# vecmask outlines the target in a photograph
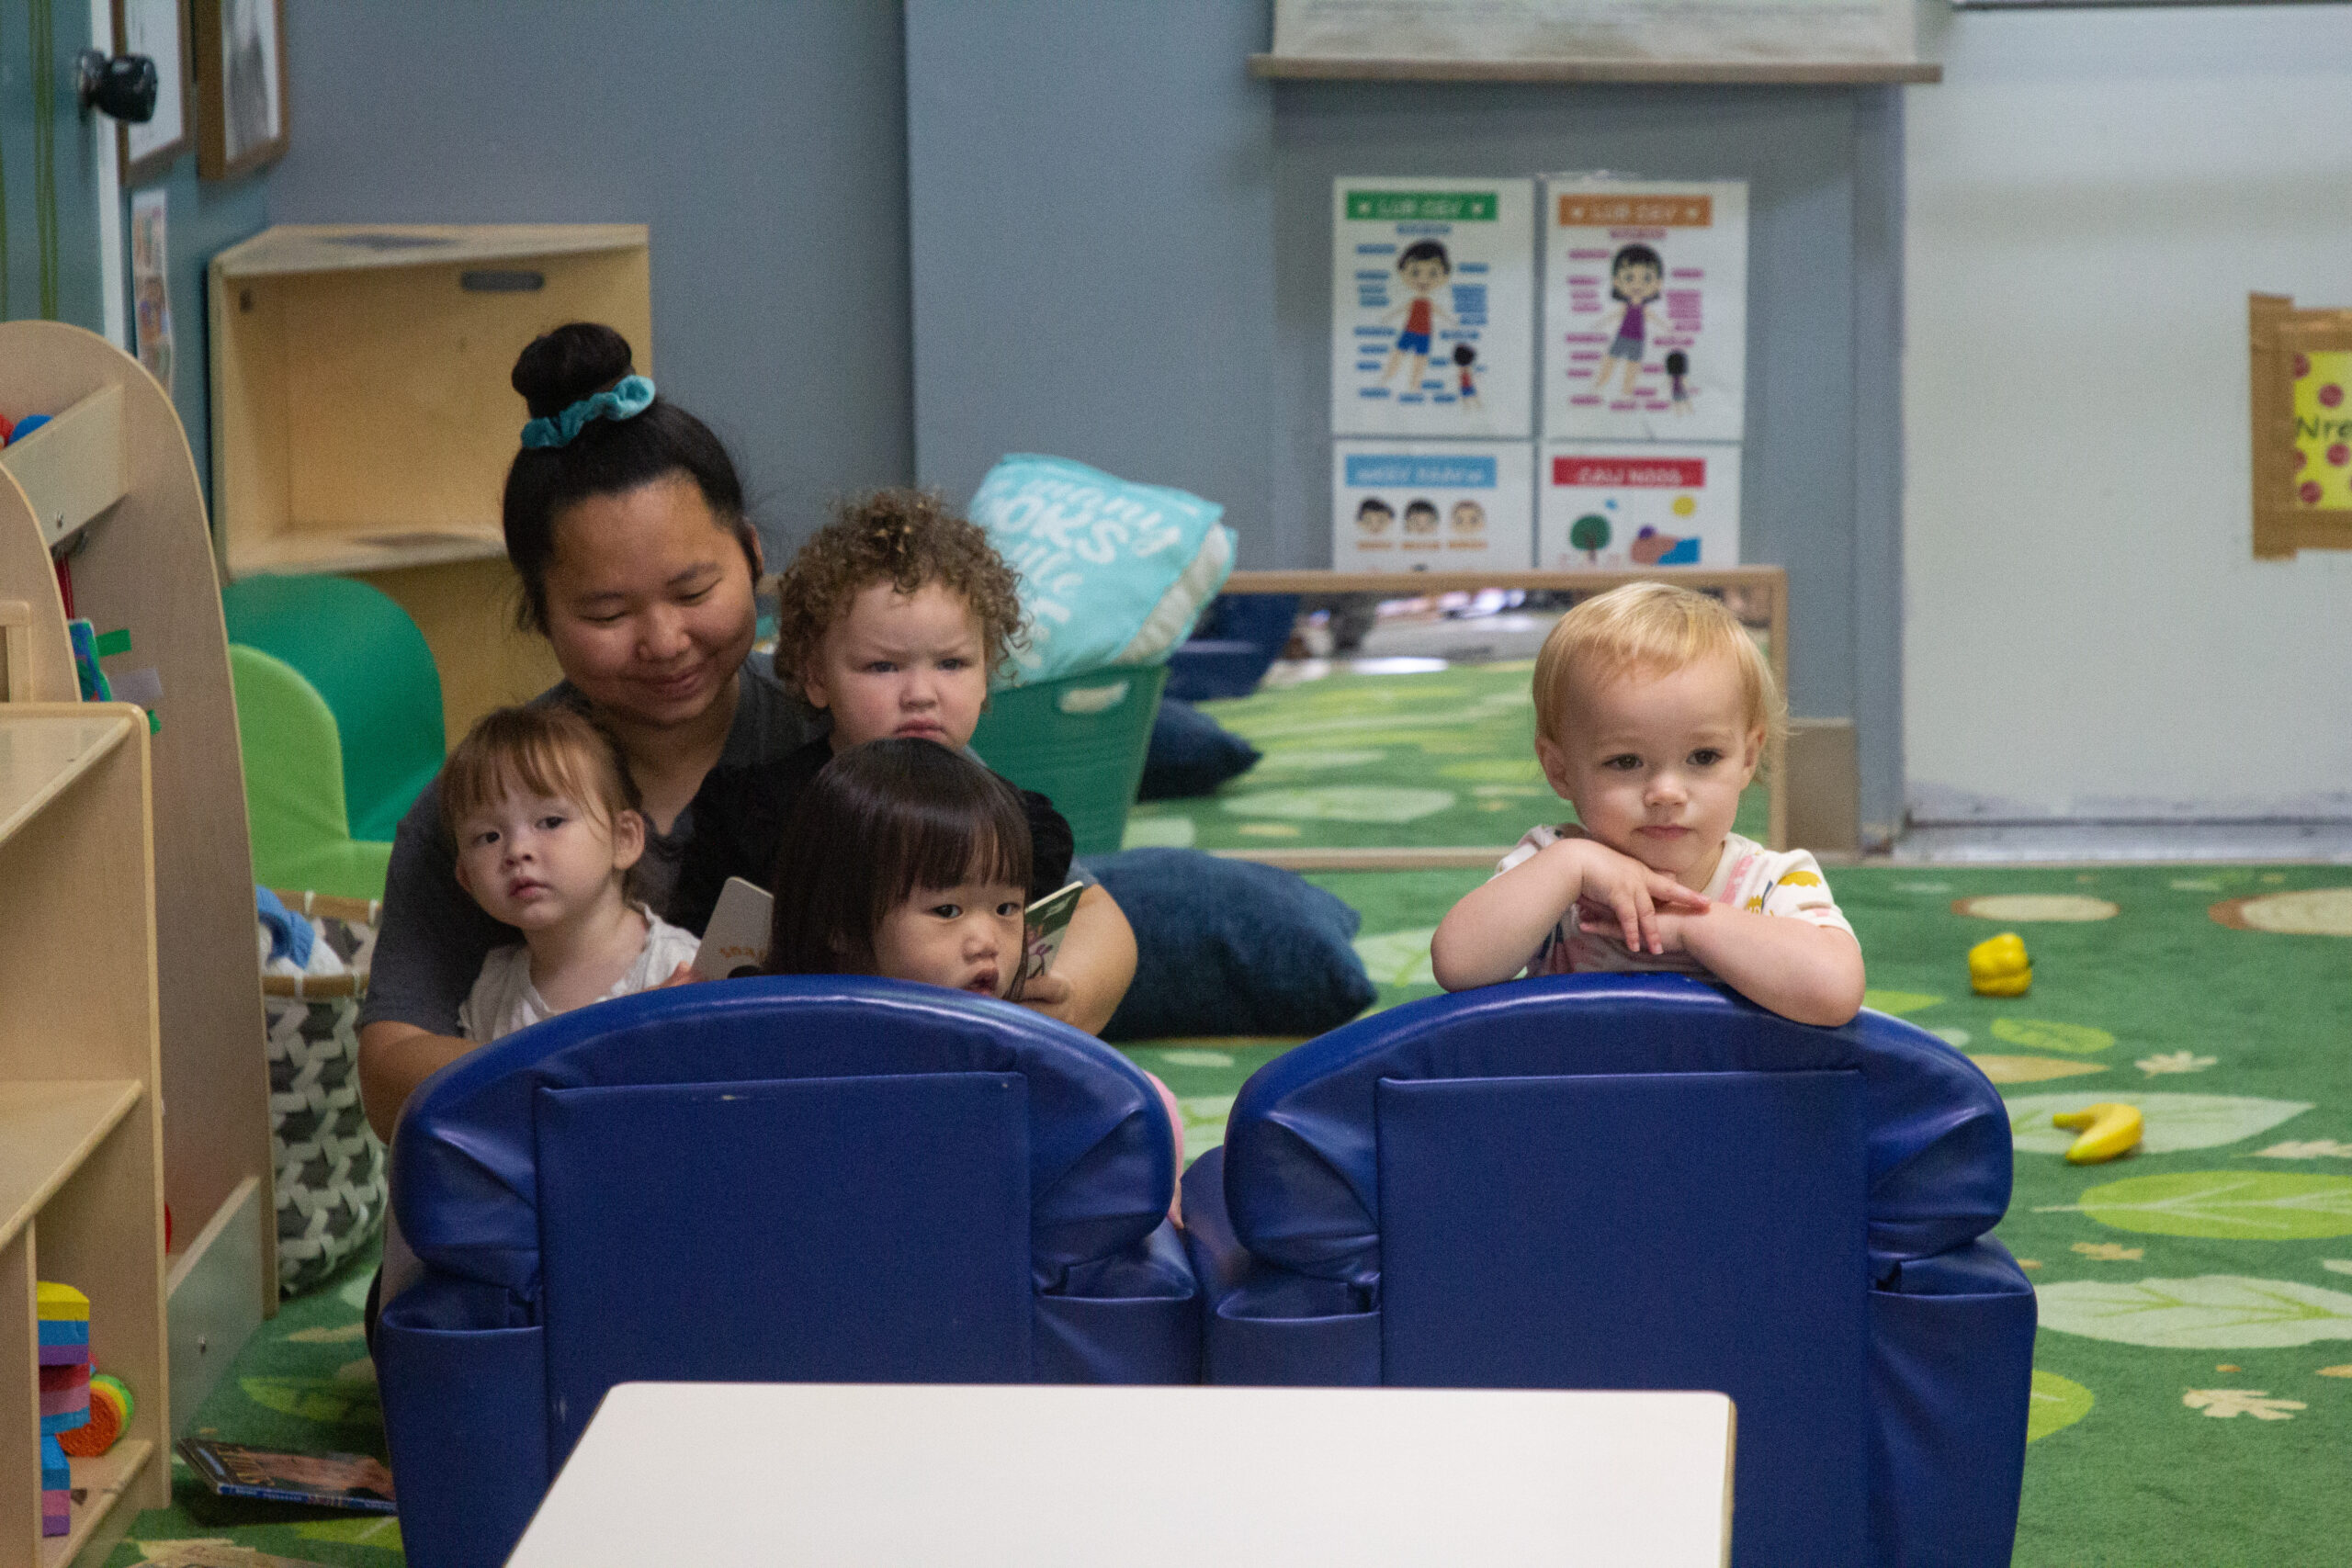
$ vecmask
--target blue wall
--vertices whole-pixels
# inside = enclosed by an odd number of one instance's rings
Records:
[[[43,73],[52,91],[50,131],[57,231],[54,319],[101,331],[103,313],[92,169],[94,150],[102,140],[111,152],[114,123],[95,115],[85,120],[75,101],[74,59],[90,43],[87,0],[46,0],[51,17],[51,49],[42,62],[33,61],[28,6],[19,3],[0,6],[0,206],[6,226],[6,319],[40,318],[39,213],[36,193],[41,165],[36,155],[35,80]],[[37,411],[0,411],[15,415]]]
[[[1266,44],[1263,3],[1105,6],[1088,0],[908,0],[906,70],[913,288],[916,469],[922,481],[966,498],[1000,455],[1031,450],[1078,458],[1137,480],[1175,485],[1221,502],[1240,535],[1244,565],[1283,565],[1271,513],[1274,276],[1271,89],[1243,74],[1244,56]]]
[[[686,8],[649,0],[416,0],[413,3],[293,5],[288,9],[292,149],[270,178],[271,222],[628,221],[650,224],[656,368],[664,390],[709,422],[735,450],[772,548],[805,535],[832,494],[910,478],[903,80],[900,15],[877,0],[703,0]]]

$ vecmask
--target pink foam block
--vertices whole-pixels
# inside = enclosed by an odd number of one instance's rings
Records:
[[[77,1387],[54,1390],[45,1389],[40,1393],[40,1416],[47,1417],[79,1414],[86,1417],[89,1405],[88,1386],[85,1382]]]
[[[70,1533],[71,1524],[70,1493],[66,1490],[45,1490],[42,1495],[42,1534],[44,1538],[62,1536]]]

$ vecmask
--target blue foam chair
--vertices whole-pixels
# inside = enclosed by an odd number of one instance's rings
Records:
[[[1267,1065],[1237,1097],[1225,1142],[1186,1173],[1183,1202],[1195,1265],[1208,1295],[1204,1368],[1210,1382],[1720,1390],[1736,1402],[1733,1563],[2007,1564],[2014,1542],[2036,1316],[2030,1285],[1989,1231],[2007,1207],[2011,1173],[2010,1126],[1998,1095],[1973,1063],[1923,1031],[1872,1012],[1837,1031],[1799,1026],[1685,976],[1580,976],[1502,986],[1406,1005],[1325,1035]]]
[[[842,976],[729,981],[643,994],[560,1016],[461,1059],[419,1089],[395,1134],[393,1205],[425,1276],[385,1304],[374,1349],[410,1561],[422,1568],[503,1562],[605,1392],[619,1381],[1196,1382],[1200,1292],[1166,1209],[1175,1176],[1170,1127],[1146,1076],[1100,1042],[1022,1008],[898,982]]]

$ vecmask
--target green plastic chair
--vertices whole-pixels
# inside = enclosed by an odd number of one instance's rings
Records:
[[[970,742],[990,768],[1022,786],[1048,795],[1071,827],[1078,855],[1102,854],[1119,851],[1144,768],[1168,668],[1161,666],[1107,667],[1054,682],[994,692]]]
[[[339,738],[344,799],[352,838],[388,842],[416,796],[436,776],[446,752],[441,684],[429,646],[399,603],[368,583],[335,576],[260,576],[232,582],[222,592],[228,640],[266,653],[300,672],[332,711]]]
[[[334,712],[300,671],[266,652],[232,642],[228,649],[237,712],[255,880],[259,885],[369,900],[382,899],[391,843],[354,839],[345,806],[344,749]]]

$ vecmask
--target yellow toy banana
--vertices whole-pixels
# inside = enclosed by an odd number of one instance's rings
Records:
[[[2083,1130],[2065,1155],[2069,1162],[2078,1164],[2101,1163],[2125,1154],[2141,1143],[2143,1134],[2143,1118],[2139,1109],[2125,1103],[2102,1102],[2079,1111],[2054,1113],[2052,1124],[2060,1128]]]
[[[1997,997],[2013,997],[2026,994],[2033,979],[2030,957],[2021,938],[2014,932],[2005,932],[1973,946],[1967,954],[1972,987],[1978,994]]]

